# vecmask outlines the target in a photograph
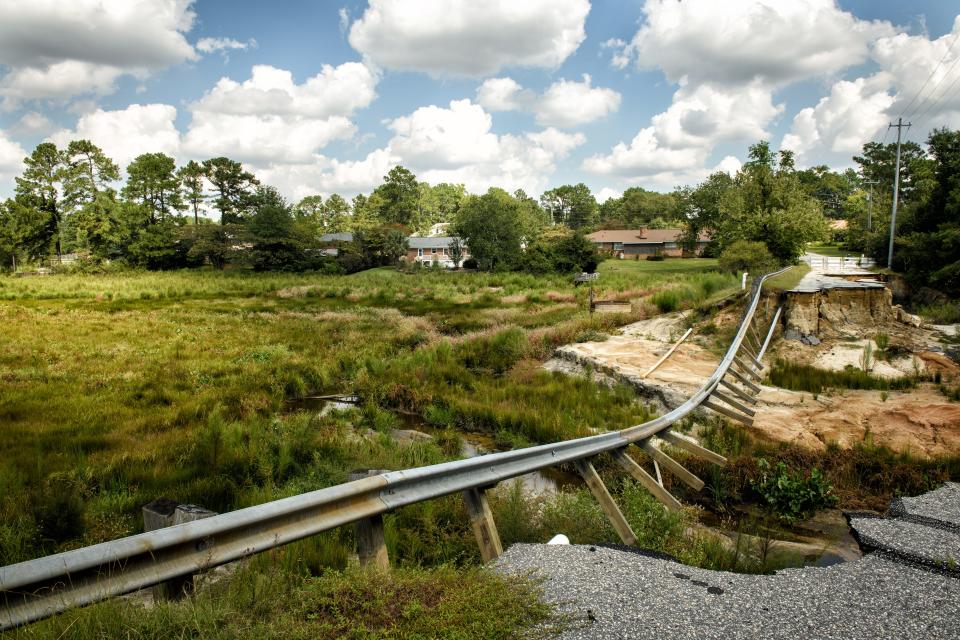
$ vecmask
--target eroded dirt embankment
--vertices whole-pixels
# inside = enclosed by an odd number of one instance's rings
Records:
[[[823,449],[829,441],[844,446],[866,441],[921,455],[931,456],[960,453],[960,403],[951,403],[933,386],[924,387],[905,392],[854,391],[846,390],[815,395],[762,385],[753,428],[757,434],[773,440],[794,443],[815,449]],[[659,368],[645,379],[641,377],[682,333],[683,317],[679,314],[670,314],[630,325],[604,342],[590,342],[563,346],[546,366],[554,370],[581,371],[588,365],[596,371],[632,385],[643,399],[672,409],[698,389],[717,366],[720,359],[705,348],[706,341],[696,337],[689,339]],[[835,342],[829,340],[811,347],[792,341],[780,341],[767,361],[772,361],[779,347],[791,351],[791,357],[812,361],[836,346]],[[922,366],[952,368],[953,376],[958,372],[956,365],[939,355],[921,352],[916,356]]]

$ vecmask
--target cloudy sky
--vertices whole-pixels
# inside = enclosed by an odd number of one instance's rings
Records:
[[[240,160],[292,199],[315,193],[351,195],[371,190],[394,164],[402,163],[428,182],[462,182],[473,192],[495,185],[534,193],[563,183],[584,181],[603,199],[633,185],[663,190],[699,181],[715,168],[737,169],[749,144],[761,138],[796,151],[800,166],[826,163],[843,168],[866,141],[884,139],[889,121],[903,115],[914,124],[907,137],[921,142],[933,126],[960,127],[960,20],[956,2],[941,0],[646,0],[367,0],[288,0],[272,3],[248,0],[3,0],[0,4],[0,197],[10,196],[23,156],[42,140],[92,139],[123,167],[139,153],[161,151],[183,161],[224,155]]]

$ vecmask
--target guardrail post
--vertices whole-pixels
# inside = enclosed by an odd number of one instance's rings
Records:
[[[380,514],[355,521],[355,533],[357,544],[357,549],[360,565],[364,567],[371,566],[383,571],[389,571],[390,567],[389,557],[385,539],[383,518]],[[366,470],[348,474],[348,482],[388,472],[384,470]]]
[[[619,508],[606,488],[602,480],[591,463],[586,460],[575,460],[574,466],[585,482],[624,544],[632,546],[636,544],[637,538]]]
[[[217,515],[217,513],[192,504],[182,504],[170,499],[161,497],[144,506],[142,510],[145,531],[150,531],[198,520]],[[171,600],[175,601],[194,593],[194,573],[190,573],[159,584],[153,588],[154,601]]]
[[[502,546],[493,516],[484,490],[472,488],[463,492],[466,505],[470,516],[471,526],[477,539],[481,554],[482,560],[486,563],[493,561],[502,554]]]

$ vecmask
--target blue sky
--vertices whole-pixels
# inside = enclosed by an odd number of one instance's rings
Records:
[[[368,2],[216,2],[212,0],[9,0],[0,5],[0,196],[9,196],[23,156],[42,140],[93,139],[123,166],[140,153],[163,150],[181,161],[225,155],[238,159],[294,200],[312,193],[351,195],[371,190],[391,166],[401,162],[429,182],[463,182],[473,192],[495,185],[534,193],[567,182],[586,182],[602,199],[635,185],[667,191],[678,184],[694,184],[716,169],[735,171],[750,144],[761,138],[794,150],[801,166],[826,163],[843,168],[865,141],[882,139],[888,122],[902,114],[916,122],[908,137],[922,142],[931,126],[960,127],[960,25],[956,3],[932,0],[909,2],[807,0],[649,1],[528,0],[522,3],[457,0],[372,0]]]

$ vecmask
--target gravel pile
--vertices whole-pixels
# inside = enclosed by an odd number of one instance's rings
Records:
[[[950,530],[960,530],[960,483],[946,483],[943,487],[919,496],[898,498],[890,504],[890,512],[892,516]]]
[[[866,551],[877,550],[858,561],[830,566],[783,570],[774,575],[744,575],[689,567],[666,558],[609,547],[578,545],[515,545],[499,558],[494,568],[501,572],[542,578],[544,595],[571,621],[561,639],[680,638],[801,638],[808,639],[873,638],[922,639],[960,638],[960,531],[960,484],[951,483],[922,496],[895,501],[891,506],[892,519],[850,513],[850,525]]]
[[[892,555],[903,561],[910,562],[948,572],[960,578],[960,535],[943,529],[901,519],[871,518],[855,517],[850,519],[850,524],[861,547],[867,551],[881,551]]]
[[[513,574],[542,576],[545,597],[570,617],[570,627],[561,635],[561,639],[668,638],[838,638],[960,638],[960,580],[903,564],[874,553],[856,562],[827,567],[785,570],[771,576],[755,576],[705,570],[620,550],[580,545],[541,545],[519,544],[510,548],[496,563],[497,570]]]

